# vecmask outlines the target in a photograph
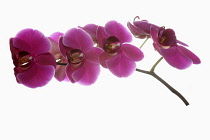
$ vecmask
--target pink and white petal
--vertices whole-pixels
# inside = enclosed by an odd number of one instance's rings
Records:
[[[96,34],[96,37],[98,42],[98,46],[101,48],[103,48],[103,40],[106,38],[108,38],[108,35],[105,33],[104,28],[105,27],[99,26],[98,26]]]
[[[49,53],[45,53],[41,54],[35,57],[35,63],[42,65],[50,65],[54,66],[55,69],[56,67],[56,61],[53,55]]]
[[[133,45],[129,44],[122,44],[122,52],[125,56],[133,61],[140,61],[144,58],[144,54],[143,53],[140,49]]]
[[[161,47],[160,52],[163,57],[167,62],[169,64],[174,67],[178,69],[185,69],[189,67],[190,65],[191,67],[192,61],[192,60],[181,53],[177,47],[172,47],[168,49],[162,49]]]
[[[99,64],[99,57],[102,52],[104,52],[101,48],[95,47],[91,47],[93,48],[89,48],[85,53],[85,59],[90,62],[94,63]]]
[[[113,36],[117,37],[120,41],[121,43],[130,42],[132,41],[132,36],[130,32],[121,24],[116,21],[112,20],[114,21],[110,21],[106,23],[105,28],[105,33],[109,36]]]
[[[122,77],[127,77],[131,75],[135,70],[136,69],[136,65],[135,62],[127,58],[123,53],[120,53],[118,54],[114,57],[111,59],[109,59],[106,61],[108,69],[116,76],[121,78]]]
[[[100,65],[86,61],[85,61],[81,67],[82,71],[81,69],[79,72],[83,72],[83,75],[78,82],[79,83],[83,85],[86,85],[87,86],[92,84],[95,83],[95,82],[97,79],[99,75],[100,71]]]
[[[63,37],[63,44],[68,47],[70,47],[74,49],[79,49],[84,52],[88,49],[92,47],[93,47],[94,44],[92,39],[89,34],[82,30],[82,29],[73,28],[69,30],[68,30]]]
[[[30,68],[31,69],[27,69],[29,70],[22,73],[17,74],[16,77],[19,82],[20,83],[26,86],[31,88],[35,88],[44,86],[52,79],[54,75],[55,69],[52,65],[45,65],[45,66],[37,64],[34,63]]]
[[[31,29],[25,29],[21,31],[15,36],[17,37],[14,37],[23,41],[21,44],[18,40],[14,40],[13,44],[14,44],[15,47],[21,49],[19,50],[24,50],[27,51],[32,54],[36,56],[37,55],[43,53],[49,52],[51,48],[51,46],[50,42],[47,37],[44,36],[40,31]],[[29,48],[26,50],[26,47],[31,47],[30,48],[29,50]],[[22,44],[27,44],[27,46],[26,46]]]
[[[182,46],[178,46],[178,48],[183,54],[184,55],[189,58],[193,61],[193,64],[200,64],[201,62],[201,61],[198,56],[197,57],[194,53]]]
[[[58,43],[60,37],[64,35],[65,34],[60,32],[56,32],[52,34],[51,34],[49,38],[50,38],[57,42]]]

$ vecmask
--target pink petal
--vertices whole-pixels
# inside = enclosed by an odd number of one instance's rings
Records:
[[[128,21],[127,25],[132,34],[137,38],[143,39],[148,36],[149,36],[149,34],[140,29],[133,25],[129,22]]]
[[[91,47],[93,48],[89,48],[85,53],[85,58],[86,60],[91,62],[94,63],[99,64],[99,58],[100,54],[104,51],[100,48],[96,47]]]
[[[82,76],[83,73],[78,73],[78,75],[74,76],[77,78],[73,78],[72,74],[73,76],[73,74],[77,69],[77,68],[70,64],[69,63],[66,67],[66,74],[69,80],[73,83],[77,82]]]
[[[40,31],[31,29],[25,29],[21,31],[20,31],[16,36],[13,42],[14,47],[19,48],[21,50],[26,51],[34,55],[35,56],[39,54],[49,52],[51,48],[51,46],[50,42]]]
[[[158,43],[159,45],[158,38],[158,29],[153,26],[152,25],[150,29],[151,33],[151,36],[154,42]]]
[[[110,59],[109,59],[106,61],[108,69],[116,76],[119,77],[127,77],[131,75],[135,70],[136,69],[136,65],[135,62],[129,59],[122,53],[118,53],[116,56]]]
[[[52,34],[51,34],[49,38],[51,38],[52,39],[58,43],[60,37],[64,35],[64,34],[60,32],[56,32]]]
[[[63,37],[63,44],[68,47],[70,47],[74,49],[79,49],[84,52],[91,47],[93,47],[94,44],[92,39],[89,34],[82,30],[82,29],[73,28],[69,30],[68,30]]]
[[[142,51],[138,48],[137,47],[130,44],[122,44],[122,51],[125,56],[130,59],[134,61],[141,61],[144,57],[144,55]]]
[[[74,79],[78,79],[78,81],[80,84],[84,85],[88,86],[86,85],[90,85],[94,83],[95,83],[95,82],[97,79],[99,75],[100,71],[100,65],[86,61],[85,61],[81,67],[73,73],[73,77]],[[79,74],[80,73],[84,73],[83,74]],[[79,78],[78,78],[78,74],[79,76]],[[82,77],[80,76],[82,75]]]
[[[189,67],[192,63],[192,60],[184,55],[182,54],[184,53],[180,52],[180,50],[175,46],[176,47],[172,47],[168,49],[162,49],[161,47],[160,52],[161,54],[168,63],[172,66],[178,69],[185,69]]]
[[[121,43],[127,42],[131,42],[132,41],[132,37],[129,31],[121,24],[115,21],[108,21],[110,22],[106,23],[105,28],[105,33],[109,36],[114,36],[118,38],[119,39]]]
[[[71,48],[64,45],[63,42],[63,37],[60,37],[59,40],[59,46],[60,52],[64,58],[67,58],[66,52],[70,51],[71,49]]]
[[[54,75],[55,70],[53,66],[51,65],[45,65],[45,66],[37,64],[34,63],[30,68],[31,69],[27,69],[29,70],[22,73],[17,74],[16,76],[18,81],[22,84],[26,86],[31,88],[35,88],[44,86],[51,80]]]
[[[87,32],[92,38],[95,43],[97,43],[96,34],[96,33],[98,26],[94,24],[88,24],[83,27],[78,26],[80,27],[78,28],[80,28]]]
[[[188,47],[188,45],[181,41],[177,40],[176,39],[176,43],[177,43],[184,46]]]
[[[99,61],[102,67],[103,66],[105,68],[107,68],[106,60],[107,62],[107,60],[112,58],[113,57],[115,56],[108,54],[110,53],[104,52],[102,52],[99,57]]]
[[[98,46],[101,48],[103,48],[103,40],[106,38],[108,38],[108,35],[105,33],[104,28],[105,27],[99,26],[98,26],[96,34],[96,37],[98,42]]]
[[[55,75],[54,76],[57,80],[61,82],[61,81],[65,80],[66,76],[67,78],[66,73],[66,66],[61,65],[57,65],[55,72]]]
[[[56,61],[52,54],[48,53],[45,53],[41,54],[37,56],[36,55],[35,62],[36,63],[42,65],[50,65],[54,66],[55,69],[56,65]]]
[[[178,48],[186,57],[190,58],[193,62],[193,64],[200,64],[201,62],[202,61],[198,58],[199,57],[194,54],[194,53],[187,49],[181,46],[178,46]]]

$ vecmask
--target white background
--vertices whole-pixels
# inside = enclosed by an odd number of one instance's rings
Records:
[[[192,1],[176,0],[156,0],[152,1],[146,0],[120,0],[116,1],[112,0],[101,1],[91,0],[78,0],[72,1],[68,0],[50,1],[38,0],[34,1],[24,0],[8,0],[0,3],[0,86],[1,90],[0,95],[0,140],[85,140],[89,139],[94,140],[177,140],[189,139],[210,140],[210,101],[209,82],[210,74],[209,62],[210,56],[209,31],[209,8],[207,0]],[[159,64],[156,70],[158,74],[186,97],[191,104],[186,107],[181,100],[155,79],[145,74],[136,72],[128,78],[118,78],[113,75],[106,69],[102,69],[101,73],[97,81],[94,85],[86,87],[78,84],[73,84],[64,82],[60,83],[53,79],[49,84],[44,87],[35,89],[31,89],[17,83],[13,74],[13,67],[9,46],[9,38],[15,36],[17,32],[25,28],[32,28],[40,30],[47,36],[56,31],[64,32],[71,28],[91,23],[103,25],[108,21],[113,19],[125,25],[128,21],[132,21],[135,16],[140,16],[141,19],[147,19],[152,23],[174,29],[179,40],[189,44],[189,49],[198,55],[201,59],[202,63],[199,65],[194,65],[186,70],[178,70],[171,67],[164,61]],[[152,47],[152,42],[148,41],[142,50],[145,54],[145,59],[137,64],[139,68],[148,70],[160,56]],[[140,46],[143,40],[134,39],[133,44]]]

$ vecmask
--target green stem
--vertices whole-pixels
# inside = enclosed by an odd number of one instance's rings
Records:
[[[173,93],[179,97],[184,103],[187,107],[189,104],[189,102],[175,89],[165,81],[153,71],[149,71],[138,69],[136,69],[136,71],[147,74],[152,76],[162,83],[164,85]]]
[[[163,58],[162,56],[153,66],[150,71],[150,72],[154,72],[154,71],[156,67]]]
[[[142,48],[149,38],[148,36],[144,41],[140,47],[140,50]]]
[[[67,64],[68,63],[64,63],[56,62],[57,65],[61,65],[66,66]]]

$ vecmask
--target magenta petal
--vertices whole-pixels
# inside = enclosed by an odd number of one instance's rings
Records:
[[[85,52],[85,51],[91,47],[93,47],[94,44],[92,39],[89,34],[82,30],[82,29],[73,28],[69,30],[68,30],[63,37],[63,44],[68,47],[70,47],[74,49],[80,49],[80,50]]]
[[[176,43],[177,43],[184,46],[188,47],[188,45],[181,41],[177,40],[176,39]]]
[[[97,42],[96,35],[96,33],[98,26],[94,24],[88,24],[83,27],[78,26],[80,27],[78,28],[80,28],[87,32],[92,38],[94,42]]]
[[[131,42],[132,41],[132,37],[129,31],[121,24],[115,21],[108,21],[110,22],[106,23],[105,28],[105,33],[109,36],[114,36],[118,38],[119,39],[121,43],[127,42]]]
[[[114,57],[110,59],[109,59],[106,61],[108,69],[115,75],[118,77],[127,77],[131,75],[135,70],[136,69],[136,65],[135,62],[127,58],[123,53],[120,53],[118,54]]]
[[[75,71],[76,69],[76,67],[72,66],[74,65],[68,64],[66,67],[66,74],[69,80],[73,83],[77,82],[80,78],[81,77],[83,76],[78,76],[79,78],[78,79],[74,79],[72,75]],[[82,73],[78,73],[78,75],[84,74]]]
[[[42,65],[51,65],[55,67],[56,67],[56,61],[52,54],[48,53],[46,53],[38,55],[35,59],[35,63]]]
[[[91,47],[93,48],[89,48],[85,53],[85,58],[86,60],[91,62],[94,63],[99,64],[99,58],[100,54],[104,51],[100,48],[96,47]]]
[[[201,62],[202,61],[198,58],[199,57],[194,54],[194,53],[187,49],[181,46],[178,46],[178,48],[186,57],[190,58],[193,62],[193,64],[200,64]]]
[[[60,37],[59,40],[59,44],[60,52],[65,59],[67,57],[66,52],[70,51],[72,49],[70,47],[66,47],[63,43],[63,37]]]
[[[130,59],[134,61],[141,61],[144,57],[144,55],[142,51],[138,48],[137,47],[130,44],[123,44],[122,47],[122,51],[125,56]]]
[[[153,26],[152,25],[150,29],[152,40],[153,38],[153,41],[159,44],[158,41],[158,29]]]
[[[105,38],[109,38],[108,37],[105,32],[104,29],[104,27],[100,26],[98,26],[96,34],[96,37],[98,42],[98,46],[101,48],[103,48],[103,41]]]
[[[13,44],[15,47],[21,49],[19,50],[24,50],[29,52],[30,53],[34,55],[37,55],[43,53],[49,52],[51,48],[51,46],[50,42],[47,37],[44,36],[40,31],[31,29],[25,29],[21,31],[16,35],[16,36],[13,42]],[[22,42],[18,41],[21,40],[22,40]],[[23,45],[26,44],[27,44],[27,46]],[[28,47],[30,48],[27,48]]]
[[[67,78],[66,73],[66,67],[64,66],[59,65],[56,67],[55,76],[54,76],[58,81],[62,82],[61,81],[65,80],[66,76]]]
[[[148,36],[150,35],[148,34],[142,30],[133,25],[129,22],[128,21],[127,25],[132,34],[137,38],[143,39]]]
[[[192,60],[181,53],[177,47],[172,47],[168,49],[162,49],[161,47],[160,52],[161,54],[168,63],[172,66],[178,69],[185,69],[187,68],[192,64]]]
[[[104,68],[108,68],[107,67],[106,61],[111,58],[113,57],[109,55],[110,54],[106,52],[102,52],[99,57],[99,61],[102,67],[103,66]]]
[[[100,71],[100,65],[93,63],[91,63],[87,61],[85,61],[82,66],[73,73],[73,78],[78,80],[79,83],[83,85],[90,85],[94,83],[95,83],[95,82],[97,79],[99,75]],[[80,74],[83,73],[82,75]]]
[[[64,35],[64,34],[60,32],[56,32],[52,34],[51,34],[49,38],[51,38],[52,39],[58,43],[60,37]]]
[[[51,80],[54,75],[55,70],[53,66],[49,65],[45,66],[37,64],[33,64],[28,71],[26,71],[22,73],[17,74],[16,76],[18,80],[21,84],[23,84],[28,87],[32,88],[41,87],[45,85]]]

